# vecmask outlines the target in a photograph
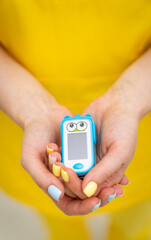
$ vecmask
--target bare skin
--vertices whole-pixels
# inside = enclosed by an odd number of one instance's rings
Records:
[[[61,146],[60,139],[60,123],[65,116],[68,115],[73,116],[73,114],[65,107],[57,103],[53,96],[46,91],[34,77],[13,59],[6,53],[3,48],[0,48],[0,108],[15,122],[24,130],[24,134],[23,138],[22,147],[21,163],[23,167],[31,176],[37,184],[54,202],[66,215],[83,215],[91,212],[91,210],[99,201],[98,197],[86,198],[82,191],[82,185],[81,181],[76,193],[74,189],[75,181],[70,184],[70,189],[63,184],[63,182],[56,178],[50,171],[48,165],[48,160],[46,151],[46,147],[49,142],[55,143],[59,146]],[[55,201],[48,193],[48,187],[51,183],[56,186],[62,191],[59,202]],[[73,170],[71,175],[79,181]],[[110,187],[111,195],[114,190]]]
[[[98,164],[86,175],[82,183],[83,191],[88,182],[94,181],[99,186],[93,196],[98,196],[101,200],[101,207],[108,203],[102,194],[106,188],[113,186],[121,192],[119,195],[122,194],[122,190],[116,188],[120,187],[116,184],[122,184],[126,185],[128,181],[127,177],[124,174],[134,155],[137,141],[138,129],[138,125],[140,121],[151,109],[151,94],[150,96],[151,88],[151,50],[149,49],[145,54],[126,70],[112,87],[104,95],[97,98],[84,110],[83,115],[87,114],[91,114],[96,124],[98,140],[97,145],[97,160]]]
[[[136,62],[134,67],[127,72],[125,81],[125,76],[118,80],[104,96],[94,100],[85,110],[83,114],[88,113],[92,115],[96,122],[98,137],[101,129],[102,134],[97,146],[97,150],[99,162],[85,177],[82,182],[71,169],[67,169],[71,181],[67,183],[60,178],[55,177],[51,171],[51,167],[49,164],[46,149],[47,144],[51,143],[55,149],[53,153],[57,158],[57,164],[61,164],[61,156],[59,152],[61,144],[60,141],[60,123],[65,115],[74,116],[66,107],[59,104],[40,84],[32,75],[17,63],[1,48],[0,51],[0,108],[14,121],[24,130],[24,134],[22,148],[21,164],[37,184],[54,202],[66,215],[81,215],[90,213],[92,208],[98,203],[100,198],[102,201],[101,206],[106,205],[108,196],[113,194],[116,188],[117,195],[121,195],[123,191],[122,187],[116,183],[127,185],[128,179],[124,174],[127,167],[132,159],[135,149],[137,137],[137,129],[138,123],[142,117],[146,115],[150,110],[150,97],[151,83],[150,79],[151,75],[149,64],[151,60],[151,53],[150,49],[143,57],[140,63]],[[83,192],[85,185],[92,180],[96,182],[98,186],[96,193],[91,197],[87,198]],[[59,202],[50,197],[48,193],[48,187],[51,183],[56,186],[62,191]],[[129,149],[128,154],[123,156],[119,155],[124,150],[125,146]],[[141,92],[143,101],[140,101],[137,97],[138,91]],[[126,98],[130,104],[125,101],[125,89],[130,93]],[[140,70],[139,77],[134,74],[136,69]],[[132,89],[131,82],[136,84]],[[132,130],[128,133],[128,127]],[[133,115],[134,106],[136,111]],[[130,83],[127,85],[127,78]],[[144,81],[147,87],[145,88]],[[127,121],[130,121],[128,126]]]

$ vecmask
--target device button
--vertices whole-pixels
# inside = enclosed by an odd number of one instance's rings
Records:
[[[65,116],[64,119],[72,118],[70,116]]]
[[[79,114],[77,114],[73,117],[81,118],[81,115]]]
[[[85,166],[84,165],[80,163],[76,163],[73,167],[75,169],[81,169]]]

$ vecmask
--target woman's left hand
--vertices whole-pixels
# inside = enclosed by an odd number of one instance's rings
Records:
[[[97,164],[85,177],[82,184],[82,189],[86,196],[90,196],[94,195],[101,198],[101,189],[113,186],[116,184],[120,183],[123,178],[126,169],[130,163],[133,157],[135,151],[138,131],[138,118],[133,110],[131,101],[128,103],[124,97],[126,96],[116,97],[123,94],[118,94],[118,92],[109,91],[104,95],[97,98],[86,108],[82,115],[91,114],[94,120],[96,125],[97,135],[97,143],[96,147],[97,157]],[[101,206],[105,205],[108,202],[101,200]],[[92,188],[97,185],[97,190]],[[90,182],[94,182],[91,189],[91,185]]]
[[[132,159],[135,151],[138,132],[138,124],[141,119],[151,111],[151,48],[149,48],[143,55],[127,68],[119,78],[104,95],[96,99],[87,107],[83,113],[83,115],[87,114],[91,114],[96,124],[98,140],[97,143],[97,157],[98,163],[85,177],[83,181],[82,186],[84,193],[88,196],[88,189],[91,190],[91,197],[94,193],[99,196],[100,190],[107,186],[111,186],[120,182],[126,170]],[[97,184],[97,190],[88,188],[86,188],[87,184],[92,181]],[[89,184],[92,186],[96,184]],[[103,207],[103,201],[101,205]]]

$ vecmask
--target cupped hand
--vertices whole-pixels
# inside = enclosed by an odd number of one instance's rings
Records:
[[[82,190],[82,181],[78,176],[72,169],[65,167],[63,163],[61,161],[61,151],[59,150],[57,145],[53,143],[49,143],[47,147],[48,156],[49,160],[49,168],[51,172],[63,182],[64,182],[65,190],[67,195],[77,199],[86,199],[86,197]],[[101,206],[104,206],[108,199],[110,195],[114,195],[116,190],[117,197],[122,195],[123,194],[123,190],[122,186],[114,185],[114,186],[103,189],[100,194],[101,194],[102,200],[100,203]],[[122,179],[121,185],[122,184],[127,184],[128,180],[126,176],[125,175]]]
[[[59,209],[68,215],[81,215],[90,213],[95,205],[99,204],[99,200],[96,196],[89,199],[85,199],[83,200],[74,198],[67,195],[66,192],[67,190],[70,194],[70,190],[64,187],[62,181],[52,174],[49,169],[49,164],[48,157],[46,151],[46,147],[49,142],[53,142],[53,145],[57,152],[59,150],[57,146],[61,146],[60,137],[60,123],[64,117],[64,116],[68,115],[72,116],[72,113],[68,109],[63,106],[56,104],[49,110],[49,114],[46,116],[41,116],[35,120],[29,121],[25,128],[22,145],[21,163],[23,167],[30,175],[36,183],[53,201]],[[71,188],[75,184],[71,183]],[[60,156],[58,152],[58,156]]]
[[[97,143],[96,147],[97,157],[97,163],[95,167],[87,174],[83,180],[82,188],[86,196],[97,196],[101,199],[101,190],[108,187],[123,183],[123,180],[128,182],[128,178],[126,181],[124,174],[133,157],[135,151],[137,139],[138,131],[138,118],[136,115],[131,102],[127,102],[124,98],[119,98],[113,93],[107,93],[102,96],[97,98],[87,107],[83,113],[83,115],[87,114],[91,114],[96,124],[97,136]],[[94,189],[93,185],[97,186]],[[92,188],[90,182],[92,182]]]
[[[59,179],[51,173],[51,165],[48,157],[46,151],[46,147],[48,142],[52,142],[51,147],[56,151],[50,155],[56,154],[56,164],[61,164],[65,171],[65,166],[61,162],[61,157],[59,151],[61,146],[60,137],[60,123],[66,115],[73,116],[69,110],[63,106],[57,104],[50,109],[48,116],[41,116],[37,119],[30,122],[25,126],[24,136],[23,137],[22,148],[21,163],[25,170],[30,174],[33,179],[37,184],[53,201],[58,207],[63,212],[68,215],[81,215],[90,213],[94,210],[94,206],[100,206],[100,200],[96,197],[87,198],[82,191],[82,183],[75,173],[75,172],[68,168],[70,179],[69,183],[66,183],[63,179]],[[104,192],[104,199],[108,193]],[[113,188],[107,190],[113,192]]]

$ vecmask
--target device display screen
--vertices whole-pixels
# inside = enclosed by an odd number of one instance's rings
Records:
[[[68,135],[68,160],[85,159],[89,158],[88,157],[87,154],[88,156],[87,147],[87,134],[86,132],[82,133],[81,132],[79,133],[66,134]]]

